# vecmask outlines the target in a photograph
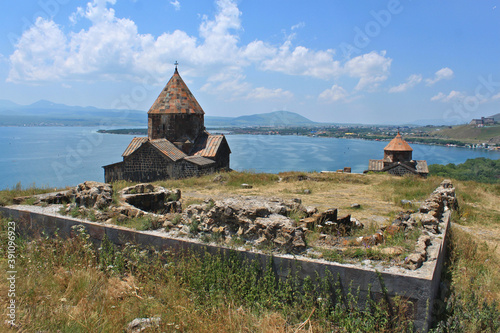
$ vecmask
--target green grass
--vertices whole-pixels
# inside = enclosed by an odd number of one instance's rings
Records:
[[[443,179],[439,177],[430,177],[426,179],[416,176],[408,175],[403,177],[394,177],[383,182],[380,186],[382,191],[386,192],[386,200],[405,208],[401,201],[403,200],[418,201],[424,200],[431,193],[436,189]]]
[[[12,188],[7,188],[0,191],[0,206],[12,205],[14,198],[21,197],[30,196],[57,191],[58,190],[54,188],[42,187],[37,187],[34,183],[26,188],[22,186],[21,182],[19,182]],[[33,201],[27,204],[33,204],[34,200]]]
[[[121,332],[132,319],[159,316],[161,320],[158,331],[184,331],[207,332],[219,331],[228,332],[266,332],[305,331],[298,328],[307,326],[317,332],[326,332],[344,330],[353,331],[402,332],[411,331],[412,323],[404,314],[409,304],[397,297],[392,304],[368,299],[363,310],[359,309],[359,296],[356,290],[341,291],[338,277],[328,275],[315,283],[312,276],[302,280],[291,274],[286,280],[278,278],[270,265],[262,267],[255,262],[241,259],[235,252],[223,257],[217,254],[196,255],[188,253],[174,257],[171,253],[142,250],[130,244],[118,249],[105,238],[98,249],[91,243],[88,235],[82,229],[76,228],[76,237],[68,239],[42,237],[29,240],[17,238],[18,258],[16,264],[23,272],[23,278],[18,280],[16,299],[18,303],[16,322],[23,331],[100,332]],[[1,248],[0,269],[6,270],[5,248]],[[1,290],[5,291],[8,282],[4,279],[0,283]],[[2,220],[1,236],[5,238],[5,220]]]
[[[236,172],[232,171],[234,172],[227,173],[227,179],[226,186],[239,188],[244,183],[254,186],[262,186],[271,184],[277,182],[280,176],[274,174],[262,173],[256,173],[251,171],[241,172]]]
[[[469,225],[496,226],[500,225],[500,209],[498,206],[498,202],[500,195],[500,184],[491,184],[479,183],[471,181],[466,181],[457,183],[457,195],[459,207],[458,211],[454,212],[455,221],[462,224]]]
[[[150,215],[144,215],[140,217],[130,218],[122,222],[115,221],[117,222],[114,222],[118,225],[130,228],[141,231],[152,230],[154,230],[160,228],[161,226],[159,223],[158,218],[155,217]]]

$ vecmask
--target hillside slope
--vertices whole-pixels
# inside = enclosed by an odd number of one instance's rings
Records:
[[[487,143],[491,144],[496,143],[496,144],[500,143],[500,125],[489,126],[485,127],[479,127],[471,125],[463,125],[459,126],[455,126],[451,128],[440,129],[429,133],[430,136],[453,139],[471,143]]]

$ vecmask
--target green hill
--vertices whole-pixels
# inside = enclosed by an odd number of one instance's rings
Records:
[[[491,126],[479,127],[472,125],[465,125],[455,126],[451,128],[438,129],[434,131],[429,133],[429,136],[441,138],[450,139],[476,144],[479,143],[500,144],[500,126],[499,124]],[[500,117],[500,114],[496,115]]]
[[[498,113],[496,114],[490,117],[494,118],[495,122],[500,123],[500,113]]]

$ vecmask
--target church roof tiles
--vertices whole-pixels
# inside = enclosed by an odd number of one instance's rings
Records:
[[[151,144],[159,150],[165,155],[174,161],[176,161],[186,157],[187,155],[174,145],[174,144],[169,141],[165,139],[157,139],[155,140],[150,140]]]
[[[126,149],[122,156],[125,157],[129,156],[142,146],[142,144],[148,142],[157,149],[163,154],[171,159],[171,160],[176,161],[186,157],[187,155],[179,149],[173,144],[169,141],[165,139],[148,140],[148,137],[135,137]]]
[[[219,148],[225,139],[224,135],[212,135],[205,132],[197,141],[194,147],[193,151],[193,155],[201,156],[211,158],[215,157]]]
[[[148,138],[146,137],[134,137],[131,142],[127,147],[123,154],[121,155],[124,157],[126,157],[130,155],[135,151],[144,143],[148,141]]]
[[[216,162],[212,160],[201,156],[187,156],[189,157],[185,157],[185,160],[192,163],[197,165],[202,166],[213,164]]]
[[[147,114],[171,114],[175,113],[186,114],[199,114],[204,115],[204,112],[194,96],[189,89],[180,76],[176,67],[174,74],[159,95],[149,110]]]
[[[399,132],[398,132],[395,138],[392,139],[389,143],[384,149],[384,151],[413,151],[413,150],[409,144],[403,139]]]

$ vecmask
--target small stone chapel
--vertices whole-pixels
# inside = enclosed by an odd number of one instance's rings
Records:
[[[174,73],[148,112],[148,137],[134,137],[122,155],[123,161],[109,165],[103,166],[105,182],[124,180],[143,182],[148,182],[165,179],[176,179],[212,173],[221,170],[229,170],[229,161],[231,151],[224,135],[213,135],[206,131],[204,124],[204,112],[199,104],[179,74],[176,64]]]
[[[384,149],[384,158],[380,160],[369,159],[369,168],[364,173],[371,171],[374,172],[386,172],[390,174],[401,176],[408,174],[415,174],[426,178],[429,172],[426,160],[412,160],[412,154],[413,150],[409,144],[404,140],[398,130],[397,134]]]

